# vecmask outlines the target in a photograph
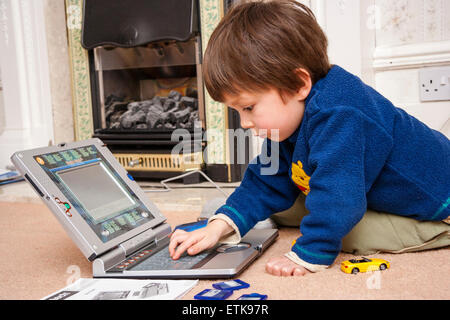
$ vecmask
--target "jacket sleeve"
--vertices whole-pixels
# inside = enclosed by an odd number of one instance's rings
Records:
[[[305,205],[310,213],[302,219],[300,227],[301,235],[291,249],[300,260],[316,265],[331,265],[340,252],[342,239],[362,218],[367,208],[366,194],[384,165],[392,146],[392,138],[381,127],[359,111],[345,107],[337,107],[325,112],[321,112],[314,115],[309,122],[308,133],[308,143],[310,150],[308,164],[312,171],[309,183],[310,191],[306,199]]]
[[[297,198],[299,191],[292,182],[289,177],[289,166],[286,159],[281,154],[280,143],[275,142],[265,139],[261,154],[249,164],[240,186],[230,195],[225,204],[216,211],[216,215],[221,214],[225,215],[233,221],[239,232],[237,236],[242,237],[258,222],[266,219],[271,215],[278,212],[283,211],[291,207]]]

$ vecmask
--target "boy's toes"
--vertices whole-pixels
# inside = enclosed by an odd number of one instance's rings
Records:
[[[302,269],[295,268],[293,272],[293,275],[296,276],[303,276],[305,275],[305,271]]]
[[[291,267],[283,267],[281,271],[281,275],[286,277],[291,276],[292,276],[293,270]]]

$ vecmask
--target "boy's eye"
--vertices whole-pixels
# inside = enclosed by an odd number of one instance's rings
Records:
[[[250,106],[246,107],[243,108],[244,111],[252,111],[253,109],[253,105]]]

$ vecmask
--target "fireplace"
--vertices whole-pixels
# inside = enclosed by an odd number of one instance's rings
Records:
[[[208,162],[206,151],[208,130],[204,86],[202,76],[202,41],[198,0],[84,0],[81,42],[87,53],[89,68],[89,82],[91,94],[93,136],[105,142],[118,160],[136,178],[166,178],[194,169],[203,169],[214,181],[240,181],[249,159],[251,144],[247,140],[245,164],[232,161],[226,165]],[[235,129],[240,127],[238,114],[226,109],[225,114],[227,129]],[[188,152],[172,155],[174,147],[181,144],[186,145]],[[188,135],[190,139],[176,140],[178,131]],[[236,155],[236,144],[233,144],[234,151]]]
[[[107,144],[121,164],[136,177],[157,178],[168,177],[190,169],[200,169],[205,166],[202,157],[202,133],[205,129],[204,114],[203,84],[201,76],[201,65],[199,59],[199,36],[195,36],[187,41],[168,41],[151,43],[142,46],[129,48],[97,46],[88,54],[92,61],[91,82],[93,97],[93,113],[94,137],[98,137]],[[178,128],[190,133],[192,152],[175,157],[171,153],[173,147],[180,142],[172,139],[172,135]],[[195,131],[200,133],[195,136]]]

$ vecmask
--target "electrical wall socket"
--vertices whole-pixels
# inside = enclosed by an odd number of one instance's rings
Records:
[[[420,95],[421,101],[443,101],[450,100],[450,65],[445,67],[441,67],[425,68],[419,70],[419,85]]]

